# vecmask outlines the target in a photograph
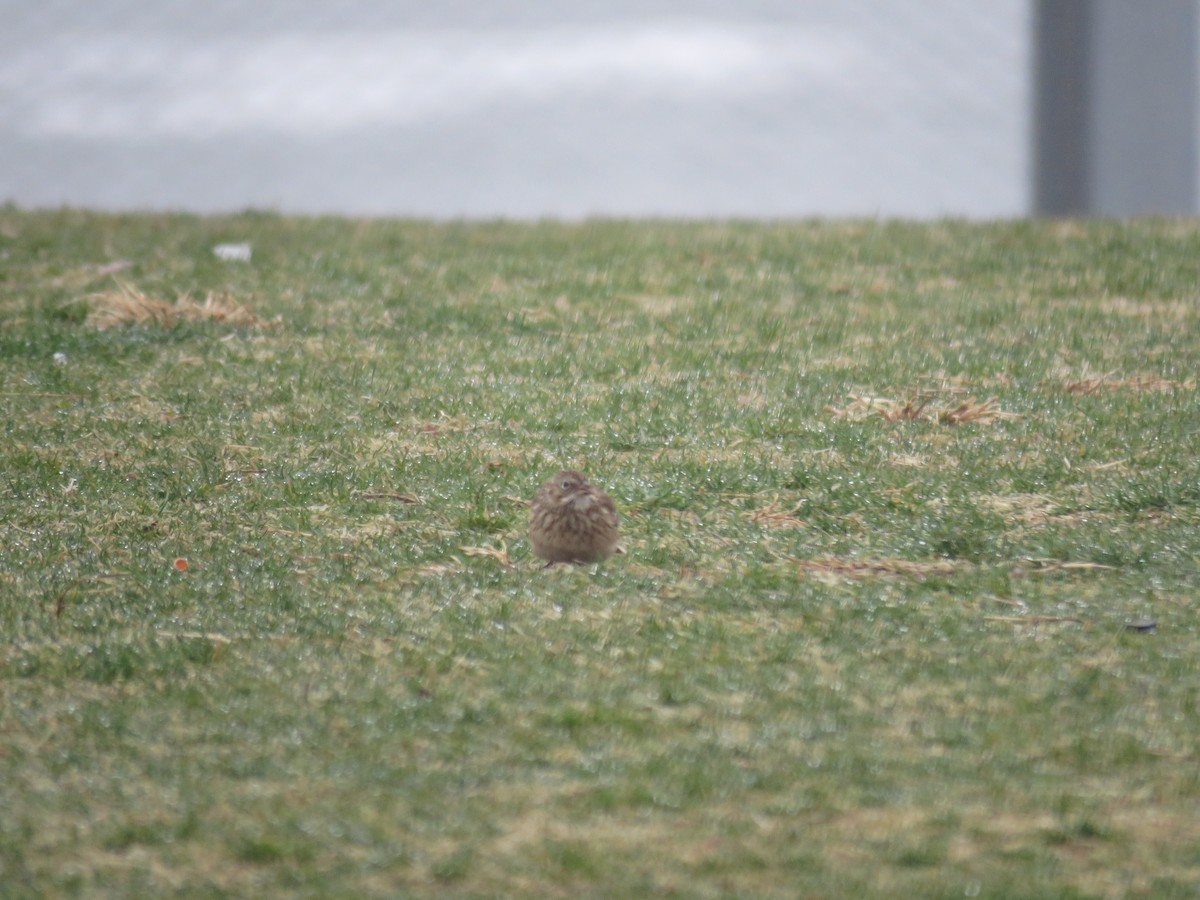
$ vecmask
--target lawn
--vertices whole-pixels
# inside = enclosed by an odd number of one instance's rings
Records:
[[[1200,225],[1190,222],[432,223],[277,217],[121,216],[0,208],[0,636],[0,879],[5,897],[162,896],[1194,897],[1200,888]],[[529,498],[562,467],[581,468],[618,502],[625,553],[599,565],[541,567],[525,537]],[[251,259],[221,258],[214,247],[245,242]]]

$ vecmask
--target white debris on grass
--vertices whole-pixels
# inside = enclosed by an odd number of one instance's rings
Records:
[[[250,261],[252,253],[251,243],[224,243],[213,246],[213,253],[220,259],[226,261]]]

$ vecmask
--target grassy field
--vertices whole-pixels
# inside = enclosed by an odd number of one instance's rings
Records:
[[[0,883],[5,897],[164,896],[1194,897],[1200,888],[1200,224],[1175,222],[439,224],[276,217],[109,216],[0,209],[0,536]],[[540,568],[525,539],[528,500],[541,481],[563,466],[582,467],[620,506],[625,554],[599,566]],[[220,260],[212,248],[227,241],[252,244],[251,261]]]

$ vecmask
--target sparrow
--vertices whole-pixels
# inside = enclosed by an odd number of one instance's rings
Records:
[[[547,561],[547,565],[561,562],[588,563],[600,561],[617,552],[619,518],[614,502],[608,494],[591,484],[581,472],[574,470],[563,470],[542,484],[531,504],[529,537],[534,553]]]

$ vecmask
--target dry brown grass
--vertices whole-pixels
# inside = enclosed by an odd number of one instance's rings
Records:
[[[481,546],[460,546],[460,550],[468,557],[483,557],[495,559],[506,567],[511,565],[511,561],[506,543],[501,539],[499,547]]]
[[[1166,392],[1178,389],[1191,390],[1195,388],[1197,383],[1195,377],[1180,381],[1174,381],[1146,373],[1139,373],[1131,376],[1121,377],[1111,374],[1070,378],[1066,380],[1066,390],[1070,393],[1088,395],[1104,392],[1128,390],[1138,392]]]
[[[840,418],[864,419],[877,414],[890,422],[929,421],[944,425],[977,424],[991,424],[1002,419],[1015,418],[1016,414],[1003,412],[994,398],[982,401],[969,397],[956,404],[939,402],[936,393],[911,397],[902,403],[888,398],[863,395],[851,395],[850,402],[841,408],[831,405],[825,407],[826,412]]]
[[[1124,297],[1111,297],[1097,300],[1097,308],[1105,312],[1142,319],[1172,319],[1181,320],[1194,317],[1198,311],[1192,299],[1154,300]]]
[[[747,518],[751,521],[767,527],[801,527],[806,523],[796,515],[797,510],[795,508],[788,510],[775,503],[770,503],[765,506],[753,510],[747,513]]]
[[[982,496],[979,500],[980,505],[989,507],[1004,517],[1006,524],[1039,525],[1067,517],[1057,512],[1058,505],[1050,496],[1034,493],[1017,493],[1013,494]]]
[[[871,578],[881,576],[898,576],[920,578],[935,575],[950,575],[962,569],[964,564],[948,560],[915,561],[889,558],[871,559],[849,559],[833,557],[796,560],[798,570],[812,574],[820,578],[837,580]]]
[[[128,325],[145,325],[167,328],[182,322],[210,321],[225,324],[261,327],[269,324],[244,305],[238,303],[227,293],[208,292],[203,301],[194,300],[189,294],[184,293],[171,302],[149,295],[127,283],[119,283],[114,289],[93,294],[88,297],[90,309],[87,319],[89,324],[101,330]]]

